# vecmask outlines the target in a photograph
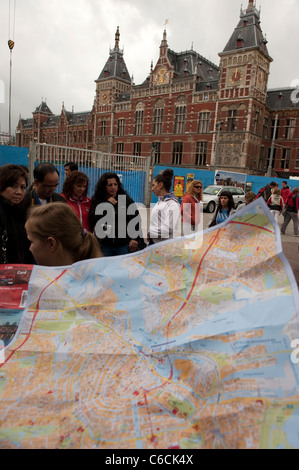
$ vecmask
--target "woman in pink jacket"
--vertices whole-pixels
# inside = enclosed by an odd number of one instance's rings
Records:
[[[85,230],[90,231],[89,217],[89,213],[91,205],[91,199],[87,196],[89,180],[86,174],[80,171],[73,171],[67,177],[63,185],[63,191],[62,195],[65,199],[68,205],[74,210],[78,217],[82,225]]]

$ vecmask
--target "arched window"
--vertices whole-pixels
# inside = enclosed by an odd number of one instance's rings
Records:
[[[153,134],[155,135],[159,135],[163,133],[164,110],[164,101],[160,99],[155,103],[155,104],[153,120]]]
[[[175,120],[174,133],[177,134],[184,134],[185,132],[186,119],[187,101],[186,97],[182,96],[181,96],[177,99],[175,107]]]
[[[143,102],[139,101],[141,102],[138,102],[135,110],[134,129],[134,134],[137,135],[142,135],[143,133],[143,126],[144,114],[144,110],[145,106]]]

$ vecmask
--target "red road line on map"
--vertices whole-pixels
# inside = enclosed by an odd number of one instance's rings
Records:
[[[169,327],[170,323],[182,309],[183,309],[191,295],[193,290],[203,261],[206,255],[216,241],[219,237],[220,228],[213,238],[212,241],[206,250],[206,251],[202,257],[197,269],[192,286],[188,295],[186,299],[181,307],[172,318],[172,320],[169,320],[167,327],[167,340],[168,342]],[[144,395],[145,403],[151,431],[152,438],[152,442],[156,441],[155,440],[155,434],[154,436],[151,420],[151,418],[148,406],[147,394],[155,390],[162,388],[168,384],[168,381],[172,379],[173,375],[173,367],[172,363],[168,354],[166,354],[168,360],[170,365],[170,370],[171,370],[169,378],[165,382],[158,386],[152,388],[148,390],[142,387]]]
[[[272,233],[276,233],[273,230],[267,229],[266,228],[261,226],[256,226],[258,225],[242,222],[236,221],[232,221],[229,223],[234,224],[236,224],[243,225],[251,227],[258,228],[265,231],[274,234]]]
[[[219,235],[220,229],[219,229],[213,238],[212,242],[210,244],[206,250],[206,251],[202,257],[199,264],[195,274],[191,289],[190,289],[189,293],[186,298],[179,310],[176,312],[168,323],[167,328],[167,340],[168,342],[169,326],[171,322],[180,312],[186,305],[192,293],[200,271],[202,263],[205,257],[217,239],[219,239]]]
[[[219,237],[219,235],[220,229],[219,229],[213,238],[210,244],[207,248],[203,256],[202,257],[195,274],[193,283],[189,293],[186,298],[186,299],[183,304],[177,312],[173,315],[172,319],[168,321],[167,328],[167,342],[168,340],[170,322],[176,317],[185,306],[191,295],[195,286],[199,272],[201,268],[202,263],[205,257],[216,241]],[[169,361],[171,370],[168,380],[171,380],[173,376],[173,367],[170,359],[167,353],[167,357]],[[149,390],[147,390],[147,392],[155,390],[165,386],[167,382],[166,382],[162,384]]]
[[[26,343],[30,336],[35,319],[39,309],[39,305],[41,297],[45,290],[56,281],[65,274],[66,270],[67,269],[63,270],[61,274],[50,283],[46,286],[44,288],[40,294],[39,298],[38,299],[36,308],[34,312],[30,328],[28,333],[23,341],[17,348],[12,350],[11,354],[6,358],[4,362],[0,364],[0,368],[5,364],[7,363],[9,359],[13,356],[15,352],[19,349]]]

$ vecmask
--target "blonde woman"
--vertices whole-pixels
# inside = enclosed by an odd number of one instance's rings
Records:
[[[186,191],[183,196],[181,204],[181,218],[183,226],[183,234],[187,234],[195,231],[198,227],[200,220],[200,202],[203,198],[203,185],[201,181],[197,180],[193,180],[188,187]]]
[[[30,211],[25,227],[30,245],[30,250],[37,264],[45,266],[66,266],[82,260],[101,257],[101,252],[97,240],[93,234],[84,229],[76,214],[71,207],[64,203],[58,203],[32,207]]]
[[[284,206],[284,201],[282,196],[281,195],[281,191],[279,187],[277,186],[272,189],[272,193],[267,202],[267,204],[269,208],[271,213],[274,217],[277,223],[278,223],[279,219],[279,215],[282,213]]]

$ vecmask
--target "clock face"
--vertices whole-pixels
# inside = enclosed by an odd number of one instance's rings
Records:
[[[101,94],[101,100],[102,104],[107,104],[109,99],[109,96],[108,92],[104,91],[102,91]]]
[[[229,78],[229,82],[234,85],[240,84],[243,80],[244,76],[244,70],[238,67],[235,67],[230,73]]]

